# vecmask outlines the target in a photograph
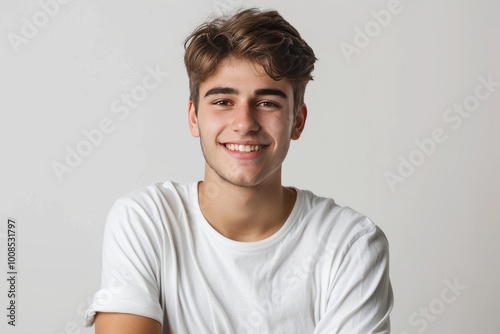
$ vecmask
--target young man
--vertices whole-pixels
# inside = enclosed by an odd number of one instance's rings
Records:
[[[342,333],[346,334],[390,333],[389,315],[393,302],[389,274],[388,243],[382,231],[366,217],[329,199],[316,196],[308,191],[282,186],[281,169],[291,141],[300,138],[308,112],[303,100],[306,84],[310,80],[316,58],[312,50],[293,27],[276,12],[247,9],[227,18],[204,23],[186,39],[185,63],[190,80],[189,125],[192,135],[199,138],[206,163],[204,181],[185,184],[166,182],[152,185],[117,200],[108,217],[104,240],[102,286],[87,314],[87,325],[95,324],[97,334],[222,333]]]

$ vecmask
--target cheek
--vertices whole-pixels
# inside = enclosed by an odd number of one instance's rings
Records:
[[[270,124],[269,128],[274,134],[282,136],[290,137],[291,131],[294,124],[293,123],[293,119],[290,115],[290,117],[275,117],[271,122],[267,123]]]
[[[198,120],[198,125],[201,136],[210,137],[216,136],[220,133],[224,126],[224,124],[223,120],[213,117],[209,118],[199,117]]]

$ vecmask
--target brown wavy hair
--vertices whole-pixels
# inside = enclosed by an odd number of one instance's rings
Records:
[[[311,80],[316,58],[312,49],[302,38],[297,30],[292,26],[276,11],[263,11],[253,8],[240,11],[229,17],[220,17],[202,24],[187,37],[184,43],[185,52],[184,61],[189,79],[190,98],[197,110],[199,98],[199,87],[201,83],[214,73],[221,62],[229,57],[251,61],[261,65],[267,74],[275,80],[287,79],[292,85],[294,96],[294,106],[295,112],[302,106],[307,83]]]

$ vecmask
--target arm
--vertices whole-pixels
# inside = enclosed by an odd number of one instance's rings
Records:
[[[95,334],[161,334],[161,326],[159,322],[150,318],[130,314],[120,313],[109,313],[97,312],[95,320]]]
[[[313,334],[324,334],[328,333],[345,334],[359,333],[364,334],[390,334],[390,323],[389,316],[393,303],[393,296],[389,276],[389,250],[387,240],[381,230],[377,228],[360,236],[351,243],[346,251],[341,264],[330,286],[327,308]]]
[[[160,247],[157,242],[160,238],[153,222],[149,221],[146,213],[141,213],[141,207],[131,201],[117,201],[109,213],[105,228],[103,244],[103,255],[101,289],[95,294],[93,303],[87,311],[84,324],[88,327],[93,326],[96,314],[100,314],[99,318],[106,320],[101,326],[110,326],[121,323],[122,320],[126,320],[128,324],[131,315],[141,316],[161,324],[164,316],[160,300],[160,283],[158,282],[159,258],[158,254]],[[101,329],[100,333],[107,334],[107,330]],[[108,317],[107,313],[116,315]]]

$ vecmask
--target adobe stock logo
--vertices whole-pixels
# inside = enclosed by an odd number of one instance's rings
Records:
[[[150,66],[146,67],[147,74],[143,77],[141,83],[135,86],[127,93],[123,93],[112,101],[110,105],[110,109],[113,114],[108,117],[103,117],[98,123],[96,127],[89,129],[84,129],[80,132],[85,137],[78,141],[74,147],[69,145],[65,146],[66,154],[65,159],[61,162],[55,160],[50,164],[59,182],[63,182],[65,174],[70,174],[83,163],[84,159],[103,143],[105,136],[110,134],[115,130],[118,120],[123,121],[131,115],[131,110],[137,109],[150,93],[159,87],[162,82],[169,76],[169,73],[161,70],[160,65],[156,65],[156,69],[151,68]]]
[[[371,44],[372,40],[378,37],[391,23],[395,17],[403,12],[404,7],[400,0],[389,0],[386,5],[386,9],[372,10],[370,12],[371,19],[365,23],[361,25],[361,29],[358,25],[354,26],[354,35],[352,39],[352,43],[350,43],[343,41],[339,44],[340,50],[348,63],[352,62],[354,56],[359,54]],[[406,0],[411,2],[413,0]]]
[[[467,290],[467,286],[460,283],[456,277],[453,281],[447,279],[443,281],[445,286],[441,291],[439,297],[432,299],[425,307],[419,307],[418,311],[411,314],[408,319],[410,325],[416,328],[417,333],[422,333],[427,330],[430,324],[438,319],[439,316],[443,314],[450,305],[454,303],[463,292]],[[410,334],[407,330],[399,333],[400,334]]]
[[[243,0],[218,0],[214,2],[214,6],[213,11],[221,15],[223,15],[231,12],[243,6]]]
[[[32,16],[30,20],[24,16],[22,18],[23,25],[21,29],[18,33],[12,32],[8,32],[7,37],[13,49],[16,54],[20,52],[20,46],[27,44],[38,35],[41,30],[50,23],[51,19],[58,15],[60,11],[60,5],[67,5],[72,0],[40,0],[38,3],[40,10],[36,11]]]
[[[473,114],[480,106],[482,101],[489,99],[500,85],[500,82],[493,80],[493,75],[490,73],[486,79],[483,75],[478,77],[479,84],[476,87],[473,93],[465,97],[461,103],[456,103],[451,107],[445,110],[442,115],[442,119],[451,130],[446,131],[445,127],[436,127],[430,131],[430,136],[423,138],[414,140],[415,148],[406,156],[398,155],[398,167],[393,171],[385,171],[383,175],[391,191],[395,191],[397,185],[405,182],[410,176],[414,174],[418,167],[424,164],[427,159],[435,153],[440,145],[447,141],[449,137],[447,133],[458,130],[466,119],[470,118]]]

